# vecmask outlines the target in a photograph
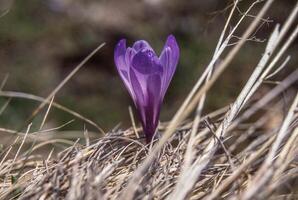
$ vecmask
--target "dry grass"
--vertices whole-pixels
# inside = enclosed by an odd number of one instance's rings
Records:
[[[249,121],[242,121],[222,138],[215,137],[214,131],[219,126],[229,109],[225,108],[202,118],[198,128],[198,133],[193,139],[192,143],[195,148],[195,158],[201,156],[206,150],[211,141],[220,141],[220,146],[215,152],[206,168],[202,170],[200,177],[196,179],[194,187],[188,192],[186,197],[192,199],[215,199],[219,197],[229,199],[244,197],[245,191],[254,190],[259,181],[255,180],[260,172],[268,180],[260,185],[260,191],[252,193],[255,199],[266,199],[269,195],[272,199],[295,198],[298,178],[297,145],[298,139],[297,116],[293,111],[294,104],[297,108],[297,97],[282,125],[287,129],[279,128],[281,123],[270,124],[274,118],[283,118],[278,114],[282,106],[285,106],[283,102],[272,103],[261,110],[259,116]],[[51,154],[44,160],[37,156],[31,156],[27,159],[23,156],[16,155],[14,159],[2,160],[0,171],[1,182],[0,191],[1,199],[17,198],[26,199],[122,199],[124,189],[134,172],[151,151],[150,145],[144,146],[144,139],[138,139],[133,128],[125,131],[117,131],[109,133],[89,146],[76,143],[59,154],[58,158],[52,159]],[[185,160],[185,154],[193,122],[188,122],[179,127],[173,136],[164,146],[137,186],[134,199],[167,199],[173,192],[181,174],[183,164]],[[263,166],[270,157],[273,147],[282,131],[285,136],[270,164],[263,173]],[[187,171],[192,172],[196,166],[192,166]],[[248,108],[238,119],[251,110]],[[160,131],[164,131],[163,127],[168,124],[162,124]]]
[[[297,88],[290,87],[298,80],[298,69],[281,81],[274,81],[275,75],[287,66],[290,56],[283,58],[286,51],[298,34],[298,27],[295,21],[298,11],[298,2],[283,26],[277,25],[267,42],[263,55],[243,88],[233,103],[209,114],[203,114],[204,105],[207,100],[209,90],[239,51],[245,42],[254,38],[254,33],[261,21],[266,21],[263,17],[274,0],[268,0],[247,29],[235,44],[231,42],[233,35],[245,17],[249,16],[252,8],[263,1],[256,1],[240,17],[238,22],[228,34],[227,29],[240,1],[235,1],[210,63],[171,121],[159,125],[161,137],[150,144],[145,145],[144,139],[140,138],[141,129],[136,127],[132,112],[130,112],[133,127],[125,131],[119,130],[111,131],[96,141],[90,140],[88,131],[84,131],[85,143],[78,140],[74,143],[65,139],[48,141],[47,133],[58,132],[59,128],[47,130],[42,130],[51,107],[55,106],[92,125],[101,130],[97,124],[75,112],[54,102],[54,96],[78,70],[101,46],[93,52],[45,99],[20,93],[0,91],[0,95],[12,98],[31,98],[42,103],[32,114],[29,121],[46,105],[49,105],[38,132],[30,133],[30,123],[26,132],[22,133],[14,130],[0,129],[0,131],[17,135],[15,142],[0,153],[0,199],[141,199],[202,199],[206,200],[217,199],[298,199],[298,138],[297,113],[298,97]],[[58,142],[72,145],[53,158],[53,151],[49,152],[46,159],[31,153],[45,145]],[[259,90],[267,82],[274,83],[274,87],[264,93]],[[22,150],[27,140],[33,141],[32,147],[27,151]],[[221,63],[215,64],[226,50],[226,56]],[[15,147],[16,152],[12,158],[7,158]],[[189,116],[195,111],[194,118]],[[232,44],[233,48],[226,48]]]

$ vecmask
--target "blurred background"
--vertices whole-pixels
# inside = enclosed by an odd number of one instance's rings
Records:
[[[133,104],[116,71],[113,59],[114,48],[119,39],[126,38],[130,46],[135,40],[144,39],[149,41],[153,48],[160,52],[168,35],[174,34],[180,46],[181,52],[181,58],[174,77],[165,99],[161,115],[161,120],[166,121],[170,119],[182,102],[211,59],[219,36],[229,12],[232,0],[212,0],[137,0],[37,0],[0,0],[0,82],[6,79],[2,91],[17,91],[35,95],[45,97],[94,49],[103,42],[107,43],[59,92],[55,97],[55,101],[89,118],[98,124],[106,131],[110,130],[120,123],[120,127],[124,129],[131,125],[128,110],[128,106]],[[254,41],[248,41],[231,65],[220,78],[212,89],[207,101],[206,112],[220,108],[232,102],[256,65],[264,49],[265,42],[276,23],[283,23],[295,4],[296,0],[277,0],[266,15],[266,19],[254,35],[258,38]],[[0,97],[0,108],[7,105],[0,116],[0,127],[16,130],[26,121],[32,112],[39,104],[35,101],[17,98]],[[57,109],[53,108],[47,119],[46,127],[56,127],[74,118],[73,116]],[[283,70],[275,80],[279,80],[297,66],[297,39],[288,52],[292,57],[287,70]],[[82,130],[86,127],[91,130],[95,129],[80,120],[76,121],[62,128],[62,130]],[[240,3],[238,12],[234,17],[234,23],[248,7],[253,2],[248,0]],[[46,110],[46,108],[34,119],[33,129],[38,127]],[[253,18],[249,16],[240,27],[239,36],[247,27]],[[263,4],[256,5],[251,14],[256,14]],[[271,87],[269,83],[264,89]]]

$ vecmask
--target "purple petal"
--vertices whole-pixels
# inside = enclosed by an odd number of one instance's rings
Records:
[[[164,74],[162,82],[162,98],[163,98],[169,85],[172,78],[176,70],[176,67],[178,63],[179,57],[179,48],[176,41],[174,36],[170,35],[168,38],[166,43],[160,56],[160,62],[163,67],[164,70]]]
[[[160,75],[156,74],[153,74],[149,75],[147,80],[146,97],[146,104],[145,106],[138,109],[141,116],[143,128],[144,128],[144,132],[146,135],[147,142],[151,141],[156,129],[158,125],[158,121],[160,113],[161,101],[161,79]]]
[[[123,70],[120,70],[119,75],[120,73],[120,76],[124,79],[125,83],[126,81],[129,82],[129,77],[127,71]]]
[[[179,56],[180,52],[179,47],[175,38],[173,35],[169,35],[166,42],[164,47],[163,50],[163,51],[168,47],[170,48],[172,52],[171,55],[171,59],[172,65],[176,65],[178,64]]]
[[[115,48],[114,56],[114,60],[118,71],[121,77],[124,78],[124,81],[128,81],[127,78],[127,76],[125,77],[122,72],[127,72],[129,66],[127,66],[125,61],[126,47],[126,41],[127,40],[123,39],[119,41]]]
[[[147,81],[148,81],[147,89],[148,97],[148,111],[149,109],[152,113],[151,123],[152,123],[155,125],[157,125],[159,116],[161,101],[161,78],[158,74],[154,74],[149,76]],[[156,128],[155,126],[154,129]]]
[[[127,66],[131,67],[131,63],[134,56],[135,56],[136,52],[133,48],[128,47],[125,54],[125,62]]]
[[[160,63],[162,64],[164,71],[164,73],[162,83],[162,87],[163,93],[165,93],[170,83],[172,77],[175,71],[175,68],[171,68],[170,62],[171,58],[171,49],[168,47],[162,51],[162,52],[160,56]]]
[[[147,86],[147,76],[139,73],[132,68],[130,68],[130,76],[131,84],[134,94],[133,100],[136,107],[138,111],[143,127],[147,126],[146,125],[146,118],[148,117],[146,113],[147,97],[147,95],[148,97],[146,88]]]
[[[116,66],[118,70],[122,69],[126,69],[127,67],[125,61],[126,45],[126,41],[127,40],[123,39],[121,40],[117,43],[117,44],[115,48],[114,55],[114,59]]]
[[[134,97],[133,91],[130,83],[129,76],[129,67],[126,63],[125,59],[126,51],[126,41],[127,40],[123,39],[119,41],[115,48],[114,56],[114,60],[116,65],[117,70],[120,76],[124,83],[124,84],[128,91],[131,96]]]
[[[139,51],[133,58],[132,63],[132,67],[138,71],[138,72],[143,74],[162,73],[163,71],[163,69],[159,61],[159,60],[153,51],[146,49]]]
[[[139,79],[141,78],[142,79],[144,77],[138,77],[134,70],[132,69],[129,70],[129,75],[131,83],[132,91],[133,89],[134,96],[132,97],[135,103],[137,108],[144,106],[146,103],[146,95],[142,86]],[[143,81],[143,83],[146,83],[146,81]]]
[[[147,41],[143,40],[138,40],[140,41],[137,41],[134,43],[132,48],[136,50],[137,52],[140,51],[140,50],[146,48],[144,49],[149,49],[153,51],[152,47],[151,47]]]

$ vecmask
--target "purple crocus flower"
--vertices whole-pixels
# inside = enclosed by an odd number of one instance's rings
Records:
[[[148,42],[141,40],[135,42],[132,47],[126,48],[126,40],[124,39],[120,40],[116,46],[114,56],[115,63],[118,71],[130,95],[131,96],[138,111],[146,138],[147,143],[151,141],[158,125],[161,106],[163,100],[168,87],[175,71],[179,58],[179,48],[174,36],[170,35],[167,39],[166,43],[159,57],[156,54]]]

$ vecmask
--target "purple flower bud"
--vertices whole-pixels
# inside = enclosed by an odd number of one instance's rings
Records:
[[[120,40],[116,46],[114,56],[115,63],[118,71],[130,95],[131,96],[138,111],[146,138],[147,142],[151,141],[158,125],[161,106],[164,96],[176,69],[179,58],[179,48],[174,35],[169,35],[159,58],[149,44],[145,40],[140,40],[134,43],[132,47],[126,48],[126,40],[124,39]]]

